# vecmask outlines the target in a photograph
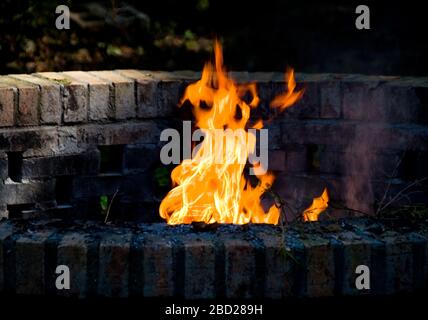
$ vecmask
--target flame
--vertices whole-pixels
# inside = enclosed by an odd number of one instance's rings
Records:
[[[279,108],[281,112],[295,103],[295,102],[301,98],[304,92],[304,89],[300,90],[301,91],[294,92],[296,85],[294,74],[294,70],[289,68],[285,74],[285,81],[287,85],[288,90],[284,93],[275,97],[273,101],[271,101],[270,106],[273,108]]]
[[[251,110],[260,104],[255,84],[237,84],[229,77],[223,66],[222,46],[216,40],[215,47],[215,64],[207,63],[204,67],[200,80],[188,86],[181,101],[181,106],[187,99],[192,105],[195,118],[195,126],[203,132],[204,140],[193,152],[192,158],[183,160],[172,172],[173,189],[168,193],[161,203],[159,210],[161,217],[167,220],[168,224],[178,224],[195,222],[244,224],[249,223],[259,223],[278,224],[280,209],[273,204],[266,213],[261,205],[260,200],[264,192],[271,187],[275,177],[270,173],[262,174],[258,172],[256,185],[245,178],[244,171],[249,154],[255,152],[256,140],[254,133],[246,130]],[[303,91],[294,92],[296,86],[293,70],[286,72],[287,91],[272,101],[272,107],[282,110],[290,106],[302,96]],[[261,120],[251,126],[255,129],[261,129],[264,125]],[[252,97],[250,102],[245,101],[243,96]],[[221,146],[234,146],[231,148],[221,148]],[[225,133],[219,137],[218,131]],[[256,163],[255,170],[261,165]]]
[[[319,216],[328,206],[329,197],[328,194],[326,187],[320,197],[318,197],[314,198],[312,203],[310,207],[305,210],[303,214],[303,218],[305,222],[312,221],[318,221]]]

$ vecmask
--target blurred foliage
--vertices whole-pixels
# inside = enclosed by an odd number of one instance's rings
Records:
[[[183,26],[172,18],[165,20],[162,15],[157,19],[158,6],[142,4],[138,1],[77,1],[69,0],[60,2],[51,0],[39,1],[34,0],[24,1],[3,0],[0,4],[0,9],[3,13],[0,19],[0,69],[0,73],[34,72],[68,70],[110,69],[117,68],[183,69],[193,66],[198,69],[206,58],[206,54],[212,50],[212,40],[199,35],[187,26]],[[71,30],[58,30],[55,26],[55,21],[58,15],[55,11],[56,5],[66,4],[71,10]],[[194,12],[202,12],[209,7],[209,0],[194,0],[189,7]],[[195,65],[194,60],[201,62]],[[186,61],[194,63],[186,65]],[[186,60],[179,58],[186,56]]]
[[[101,197],[100,195],[99,205],[100,203],[101,212],[104,216],[107,212],[109,203],[107,195],[102,195]]]
[[[394,6],[382,1],[370,2],[373,28],[368,33],[356,30],[354,22],[356,1],[302,1],[272,0],[259,2],[220,0],[144,0],[1,0],[0,5],[0,73],[131,68],[158,70],[173,70],[183,69],[200,70],[207,59],[212,56],[212,39],[217,36],[224,42],[225,62],[229,69],[253,71],[282,71],[290,65],[303,72],[323,72],[423,75],[428,74],[428,42],[415,31],[426,29],[426,10],[416,6]],[[71,30],[56,30],[55,25],[57,5],[67,5],[71,9]]]

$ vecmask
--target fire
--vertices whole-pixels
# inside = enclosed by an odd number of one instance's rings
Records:
[[[260,103],[255,84],[238,84],[229,77],[223,66],[222,46],[216,41],[215,46],[215,64],[207,63],[204,67],[200,80],[188,86],[181,101],[181,106],[187,99],[192,105],[195,118],[195,126],[203,132],[204,140],[193,152],[192,158],[183,160],[171,173],[173,188],[163,200],[159,208],[160,216],[167,220],[168,224],[186,224],[194,222],[243,224],[248,223],[259,223],[278,224],[280,209],[273,204],[266,213],[260,203],[261,196],[270,188],[274,180],[274,176],[263,169],[260,163],[253,167],[257,182],[255,186],[243,175],[249,155],[255,152],[256,137],[253,131],[247,129],[260,129],[264,126],[262,120],[249,127],[250,111]],[[294,92],[296,86],[293,70],[286,73],[287,92],[273,99],[271,107],[283,110],[290,106],[302,96],[303,90]],[[251,96],[251,101],[247,101],[243,98]],[[218,135],[219,131],[225,134]]]
[[[328,194],[326,187],[320,197],[318,197],[314,198],[312,203],[311,206],[304,211],[303,216],[304,221],[317,221],[319,216],[328,206],[329,197]]]

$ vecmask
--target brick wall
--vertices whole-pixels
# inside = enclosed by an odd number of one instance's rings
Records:
[[[161,165],[159,161],[159,134],[163,128],[173,127],[180,128],[180,120],[189,116],[187,112],[176,107],[186,85],[200,77],[196,72],[151,72],[131,70],[48,73],[0,76],[0,215],[32,215],[41,210],[53,210],[86,216],[99,212],[98,203],[100,195],[111,196],[119,189],[116,207],[123,214],[132,213],[144,221],[152,221],[157,218],[157,206],[165,191],[157,186],[152,173]],[[427,175],[428,145],[428,79],[334,74],[297,74],[297,82],[307,89],[302,100],[281,115],[275,115],[268,107],[268,101],[284,88],[283,75],[274,73],[250,73],[233,72],[233,76],[239,81],[257,81],[262,102],[255,114],[264,118],[277,117],[268,126],[270,138],[270,168],[279,174],[275,187],[282,196],[298,207],[303,207],[327,185],[333,198],[357,209],[369,210],[382,195],[390,182],[393,193],[410,182]],[[428,200],[426,188],[412,195],[411,202],[423,202]],[[395,177],[391,177],[400,158],[401,162]]]
[[[197,232],[189,225],[170,227],[165,224],[109,225],[76,221],[71,228],[51,220],[46,223],[35,222],[24,225],[7,220],[0,223],[0,293],[78,297],[183,297],[191,299],[222,298],[264,298],[279,299],[289,297],[312,297],[392,294],[417,291],[428,287],[428,239],[426,233],[416,230],[398,231],[376,222],[355,219],[336,224],[327,223],[299,224],[289,228],[283,233],[279,227],[260,225],[241,226],[225,225],[209,232]],[[55,286],[56,277],[55,270],[58,265],[67,265],[70,272],[70,290],[58,290]],[[357,276],[356,269],[360,264],[369,267],[370,289],[359,290],[355,285]],[[383,229],[381,233],[373,230]]]

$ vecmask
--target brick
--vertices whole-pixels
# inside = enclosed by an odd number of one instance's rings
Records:
[[[390,294],[396,292],[410,292],[413,287],[414,265],[413,246],[412,235],[404,235],[402,236],[395,232],[388,232],[380,238],[385,242],[386,261],[385,277],[386,275],[386,286],[385,291]]]
[[[7,157],[6,153],[2,152],[0,152],[0,179],[5,181],[8,176],[8,164]]]
[[[29,156],[42,156],[52,154],[58,149],[58,137],[56,129],[51,127],[35,127],[33,128],[24,128],[4,129],[0,129],[0,151],[10,152],[11,151],[20,151],[24,152],[24,157]]]
[[[79,71],[71,71],[67,72],[64,72],[65,75],[79,81],[84,82],[88,84],[89,96],[89,106],[88,104],[89,112],[89,120],[97,121],[100,120],[106,120],[110,119],[114,117],[114,101],[111,101],[110,95],[112,95],[111,91],[110,84],[107,80],[103,80],[87,72]]]
[[[272,150],[270,151],[269,152],[269,161],[268,170],[279,171],[284,171],[285,167],[285,163],[286,155],[285,151],[279,150]]]
[[[55,191],[55,184],[54,179],[43,181],[29,181],[21,183],[8,182],[0,185],[0,203],[15,204],[21,204],[36,203],[40,202],[47,201],[54,199]]]
[[[39,122],[39,113],[40,91],[39,87],[30,83],[18,80],[11,77],[7,77],[3,76],[5,77],[0,77],[0,83],[9,85],[17,90],[17,99],[16,122],[17,126],[26,126],[37,125]]]
[[[328,240],[322,238],[314,235],[308,235],[308,238],[301,238],[305,251],[306,281],[307,279],[306,288],[306,297],[315,297],[332,296],[334,293],[335,282],[334,284],[334,259],[333,250]]]
[[[6,274],[5,273],[5,258],[4,260],[5,255],[3,249],[3,245],[4,241],[14,233],[14,229],[13,225],[8,222],[2,221],[4,222],[0,222],[0,293],[3,292],[4,288]]]
[[[144,286],[143,295],[146,297],[169,297],[173,296],[174,290],[173,275],[174,271],[173,266],[173,257],[172,244],[170,241],[150,239],[147,243],[144,244],[143,253],[143,260]]]
[[[194,239],[184,240],[185,262],[185,267],[184,294],[186,299],[200,299],[215,298],[215,246],[206,236],[201,239],[198,238]]]
[[[123,184],[124,186],[123,177],[119,174],[110,174],[112,175],[96,176],[84,176],[82,177],[78,176],[73,179],[72,194],[77,199],[91,197],[98,197],[102,195],[113,195],[118,188],[123,192]]]
[[[87,266],[88,262],[88,240],[86,235],[76,232],[70,233],[64,235],[61,241],[58,245],[57,252],[57,265],[65,265],[69,267],[70,273],[70,290],[58,290],[57,294],[61,296],[85,298],[88,294],[87,290],[88,274]]]
[[[286,244],[281,234],[279,233],[273,233],[261,232],[256,234],[263,241],[265,250],[265,264],[264,268],[268,271],[265,276],[265,286],[263,296],[270,299],[279,299],[293,295],[293,287],[296,280],[296,275],[293,271],[295,262],[289,257],[295,253]]]
[[[274,150],[281,149],[282,145],[281,136],[281,125],[272,123],[265,126],[264,125],[264,129],[268,130],[268,146],[269,150]]]
[[[341,86],[340,82],[334,82],[319,83],[320,97],[320,117],[328,119],[336,119],[341,117],[342,98],[341,95]]]
[[[154,144],[144,144],[140,145],[126,145],[124,152],[124,163],[125,173],[134,172],[138,172],[145,171],[152,168],[152,166],[158,163],[160,151],[158,146]]]
[[[134,118],[136,110],[135,91],[135,86],[134,81],[122,76],[116,72],[110,71],[95,71],[90,73],[90,74],[107,81],[112,85],[114,93],[115,117],[117,119],[125,119]]]
[[[99,250],[99,263],[98,286],[98,293],[100,296],[115,297],[128,297],[129,265],[129,259],[131,238],[130,234],[124,233],[126,234],[109,234],[101,240]]]
[[[49,81],[35,76],[23,74],[18,74],[14,75],[9,75],[13,78],[36,85],[40,88],[40,124],[60,124],[62,115],[62,99],[61,86],[57,83],[53,81]]]
[[[355,123],[346,121],[330,120],[316,120],[296,121],[292,120],[283,122],[281,129],[282,133],[282,140],[284,144],[288,143],[301,144],[314,144],[337,145],[348,145],[350,140],[354,137],[357,128],[363,130],[363,126],[359,126],[357,127]]]
[[[99,157],[97,149],[92,151],[82,154],[47,157],[27,158],[23,160],[22,170],[24,178],[46,178],[54,176],[71,175],[96,175],[99,170]]]
[[[255,269],[255,250],[251,243],[247,241],[236,239],[224,239],[225,253],[225,260],[226,293],[226,298],[250,298],[254,293],[254,289],[256,276]]]
[[[376,78],[364,81],[347,81],[343,83],[344,89],[343,96],[344,119],[365,120],[375,122],[404,123],[417,123],[423,111],[424,105],[420,98],[420,91],[427,89],[416,82],[406,82],[402,80],[384,81]]]
[[[307,161],[307,151],[305,145],[298,145],[288,144],[283,147],[286,152],[285,169],[286,172],[294,173],[299,172],[305,172],[308,166]]]
[[[122,124],[88,125],[77,128],[77,136],[78,146],[81,147],[101,145],[134,144],[149,143],[159,143],[160,129],[155,122],[144,122],[134,123],[130,122],[125,126]]]
[[[287,119],[318,119],[320,115],[319,97],[318,90],[318,84],[315,82],[311,82],[307,82],[299,83],[297,90],[304,88],[305,91],[302,97],[293,105],[285,109],[280,117]],[[273,82],[273,91],[276,94],[283,93],[286,89],[285,83],[277,82]]]
[[[87,83],[75,80],[61,73],[49,72],[44,72],[35,74],[36,76],[55,81],[62,86],[63,98],[63,119],[65,123],[73,123],[86,122],[88,117],[88,87]]]
[[[342,270],[338,270],[339,274],[343,277],[341,280],[342,286],[340,289],[342,294],[347,295],[358,295],[370,293],[373,290],[379,290],[383,284],[377,283],[383,279],[379,277],[374,280],[375,270],[378,267],[372,251],[376,247],[380,247],[382,244],[378,241],[362,235],[358,235],[352,232],[343,232],[338,238],[341,242],[343,246],[343,263]],[[371,281],[370,286],[371,286],[370,291],[357,289],[355,283],[356,277],[358,276],[355,272],[358,265],[365,265],[369,267],[369,269],[373,271],[370,278]]]
[[[39,231],[32,234],[28,233],[20,237],[16,241],[16,294],[35,295],[40,295],[44,294],[46,286],[45,279],[45,244],[47,239],[52,233],[52,231]]]
[[[184,89],[184,85],[183,81],[175,76],[171,73],[161,72],[141,72],[134,70],[119,70],[120,74],[124,75],[136,81],[137,91],[137,117],[142,118],[147,118],[171,116],[178,105]]]
[[[0,127],[13,126],[14,124],[14,114],[17,91],[15,88],[0,83]]]

